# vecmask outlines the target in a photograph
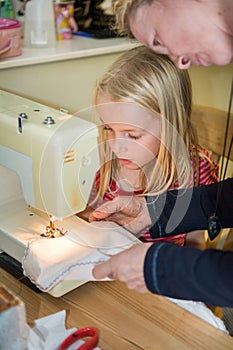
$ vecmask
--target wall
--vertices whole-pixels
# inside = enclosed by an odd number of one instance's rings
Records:
[[[0,88],[10,91],[52,106],[65,108],[72,112],[85,108],[91,105],[92,101],[92,94],[96,80],[121,53],[114,53],[97,56],[43,64],[0,70]],[[230,86],[233,74],[233,64],[223,67],[191,67],[189,71],[193,86],[193,97],[194,103],[198,104],[205,105],[227,110],[229,101],[230,90]]]
[[[73,112],[88,107],[92,104],[92,97],[96,79],[98,79],[112,62],[121,54],[119,53],[88,57],[71,60],[49,63],[12,68],[0,70],[0,88],[23,96],[54,107],[61,107]]]
[[[214,66],[208,67],[197,67],[193,66],[189,71],[192,83],[193,89],[193,101],[197,104],[210,106],[221,109],[226,110],[228,109],[231,85],[231,82],[233,78],[233,63],[229,65],[224,67],[218,67]]]

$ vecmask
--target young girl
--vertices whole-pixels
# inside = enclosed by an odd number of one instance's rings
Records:
[[[137,47],[123,54],[109,69],[99,82],[95,92],[95,103],[101,123],[100,132],[101,167],[96,177],[95,185],[90,198],[90,205],[95,207],[119,195],[137,194],[146,196],[162,192],[169,188],[187,187],[198,186],[217,181],[217,166],[210,158],[210,153],[198,145],[195,131],[190,120],[192,101],[191,83],[187,71],[179,70],[172,61],[166,55],[157,55],[149,49],[144,47]],[[188,244],[204,249],[204,232],[199,232],[177,235],[162,239],[181,245]],[[143,241],[152,241],[148,228],[139,234],[139,239]]]

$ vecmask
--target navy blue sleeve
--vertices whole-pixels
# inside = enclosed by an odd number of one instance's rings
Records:
[[[161,243],[154,243],[149,249],[146,256],[144,264],[144,275],[147,288],[153,293],[180,299],[185,299],[190,300],[201,301],[210,305],[233,307],[233,252],[208,249],[203,251],[189,247],[181,247],[173,244]]]
[[[156,238],[161,237],[198,230],[204,230],[208,228],[208,219],[215,211],[221,223],[222,228],[229,228],[233,227],[233,178],[231,178],[220,182],[209,185],[186,189],[169,191],[159,196],[147,196],[147,205],[153,225],[150,229],[151,238]],[[217,209],[216,206],[217,201],[218,202]]]

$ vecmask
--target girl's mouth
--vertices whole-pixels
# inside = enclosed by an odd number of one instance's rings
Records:
[[[119,159],[120,163],[123,165],[127,165],[132,163],[132,161],[128,159],[120,158]]]

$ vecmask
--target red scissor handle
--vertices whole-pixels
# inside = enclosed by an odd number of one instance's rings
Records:
[[[73,333],[65,339],[61,345],[59,346],[58,350],[65,350],[72,344],[78,340],[87,337],[92,337],[88,340],[77,349],[78,350],[93,350],[96,346],[98,343],[99,337],[97,329],[92,327],[84,327],[86,328],[82,328]]]

